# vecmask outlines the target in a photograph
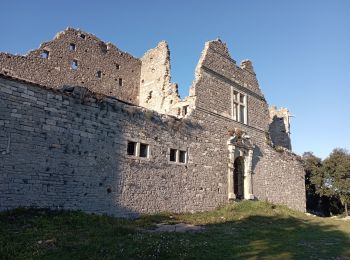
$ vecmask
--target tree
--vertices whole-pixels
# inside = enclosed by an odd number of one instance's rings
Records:
[[[337,197],[345,208],[345,213],[348,217],[348,205],[350,201],[350,155],[348,151],[344,149],[337,148],[333,150],[331,154],[323,162],[323,169],[324,179],[322,183],[315,181],[316,185],[320,185],[322,186],[319,190],[320,194]]]
[[[327,196],[325,196],[325,192],[323,188],[324,186],[324,174],[322,166],[322,160],[314,155],[312,152],[305,152],[302,157],[304,164],[305,176],[306,198],[306,204],[307,210],[315,214],[325,216],[330,216],[330,198]]]
[[[313,193],[317,190],[321,189],[322,187],[323,180],[324,178],[322,170],[322,163],[321,159],[317,157],[311,152],[305,152],[302,157],[303,161],[304,161],[305,177],[306,190]]]

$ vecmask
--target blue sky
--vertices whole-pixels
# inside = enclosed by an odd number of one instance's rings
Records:
[[[301,154],[305,151],[312,151],[318,156],[324,158],[336,147],[350,149],[350,1],[345,0],[289,1],[285,0],[209,1],[204,0],[152,1],[133,0],[123,1],[81,1],[77,0],[43,1],[19,1],[14,0],[1,2],[2,13],[0,17],[1,28],[0,51],[23,54],[30,50],[38,47],[41,42],[51,40],[57,32],[69,27],[80,28],[97,36],[140,58],[146,50],[155,46],[161,40],[168,41],[171,51],[172,77],[173,81],[179,83],[180,93],[182,97],[187,95],[204,42],[219,37],[228,45],[232,57],[238,62],[247,58],[252,60],[262,89],[269,104],[288,107],[294,116],[292,120],[292,145],[295,152]]]

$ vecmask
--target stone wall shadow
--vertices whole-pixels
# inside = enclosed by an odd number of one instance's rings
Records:
[[[260,160],[260,159],[263,155],[259,146],[256,145],[254,148],[253,153],[252,166],[253,174],[254,172],[254,171],[257,165]]]

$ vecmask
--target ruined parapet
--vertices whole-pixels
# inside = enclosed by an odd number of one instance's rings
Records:
[[[154,48],[146,52],[142,58],[140,90],[139,99],[139,105],[156,111],[160,113],[168,113],[174,104],[180,101],[177,84],[171,83],[170,62],[170,53],[168,45],[165,41],[162,41]]]
[[[270,120],[269,131],[271,139],[272,142],[275,147],[280,146],[286,148],[290,150],[292,149],[291,145],[290,130],[290,119],[291,115],[288,109],[287,108],[283,108],[277,109],[276,106],[271,106],[270,108],[269,106]]]
[[[245,70],[255,75],[255,72],[251,61],[247,59],[243,60],[242,60],[240,64],[240,68]]]
[[[131,103],[138,104],[138,100],[141,65],[141,61],[129,54],[120,50],[111,43],[105,43],[92,34],[84,32],[78,29],[68,28],[62,32],[58,33],[52,41],[42,43],[38,49],[31,51],[25,56],[0,53],[0,73],[47,86],[53,88],[60,88],[65,85],[83,86],[93,92],[115,97]]]

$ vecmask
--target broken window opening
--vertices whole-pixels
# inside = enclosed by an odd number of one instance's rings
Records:
[[[188,111],[188,104],[187,106],[183,106],[182,112],[182,116],[183,116],[187,115]]]
[[[129,155],[136,156],[136,144],[138,143],[130,141],[129,141],[127,145],[127,154]]]
[[[140,151],[139,156],[144,158],[148,158],[148,154],[149,146],[148,144],[140,143]]]
[[[76,70],[77,70],[78,66],[78,61],[77,60],[73,60],[71,63],[71,69]]]
[[[85,34],[80,34],[80,36],[79,34],[80,38],[85,39],[86,38]]]
[[[97,78],[101,78],[102,76],[102,72],[101,71],[97,71],[96,76]]]
[[[44,59],[48,59],[49,57],[49,51],[45,50],[43,50],[40,55],[40,58]]]
[[[116,63],[115,62],[115,66],[118,71],[120,69],[120,65]]]
[[[75,51],[76,49],[76,45],[73,43],[72,42],[69,46],[69,50],[71,51]]]

